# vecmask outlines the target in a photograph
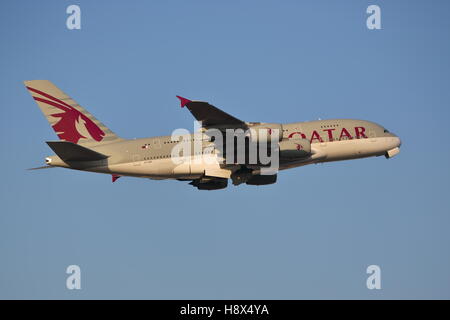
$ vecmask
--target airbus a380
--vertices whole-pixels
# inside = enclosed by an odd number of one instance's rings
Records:
[[[401,139],[382,126],[370,121],[346,119],[333,119],[282,124],[276,123],[245,122],[205,102],[189,100],[178,96],[182,107],[186,107],[201,125],[199,133],[153,137],[137,139],[124,139],[119,137],[48,80],[34,80],[23,82],[58,136],[59,140],[46,142],[56,155],[45,158],[46,166],[33,169],[58,167],[99,173],[110,174],[113,182],[123,176],[139,177],[159,180],[164,179],[175,179],[187,182],[201,190],[212,190],[226,188],[230,178],[233,184],[264,185],[276,183],[278,171],[316,163],[355,159],[377,156],[393,157],[400,152]],[[249,146],[257,143],[267,144],[271,160],[277,158],[275,171],[264,172],[272,163],[264,162],[257,152],[256,161],[250,161]],[[232,146],[228,145],[225,138],[219,143],[217,133],[227,133],[231,130],[244,132],[245,141],[244,146],[245,154],[242,158],[237,157],[238,147],[234,138]],[[181,144],[185,147],[181,153],[179,149]]]

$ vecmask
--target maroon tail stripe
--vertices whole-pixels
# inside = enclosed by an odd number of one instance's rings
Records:
[[[34,97],[33,96],[34,100],[42,102],[53,106],[66,112],[72,110],[72,108],[70,109],[66,109],[68,108],[64,106],[52,101],[44,99],[38,97]]]
[[[47,98],[62,104],[67,107],[71,109],[73,109],[73,107],[61,100],[48,94],[36,89],[27,86],[27,88],[31,91],[39,94]]]

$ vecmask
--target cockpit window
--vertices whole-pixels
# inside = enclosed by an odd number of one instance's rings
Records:
[[[384,133],[389,133],[389,130],[385,129],[384,128]]]

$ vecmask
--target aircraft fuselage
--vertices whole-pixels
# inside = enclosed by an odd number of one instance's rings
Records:
[[[322,120],[281,124],[282,140],[289,140],[299,138],[309,140],[311,147],[314,152],[311,156],[298,159],[280,159],[280,170],[316,163],[346,160],[385,155],[389,157],[388,152],[399,147],[402,141],[395,135],[389,132],[383,127],[373,122],[363,120],[343,119],[333,119],[329,120]],[[90,148],[98,152],[111,156],[105,160],[80,163],[78,167],[72,163],[68,164],[61,160],[58,156],[48,157],[46,162],[50,165],[103,173],[114,174],[122,176],[133,176],[157,179],[198,179],[203,175],[208,164],[202,163],[181,166],[173,163],[172,150],[178,142],[172,140],[172,135],[129,140],[124,140],[119,142],[101,145]],[[211,141],[203,141],[201,151],[211,146]],[[200,157],[204,155],[192,152],[191,158]],[[221,170],[220,166],[210,165],[213,170]],[[191,140],[195,141],[195,136],[191,134]],[[393,151],[393,155],[399,152]]]
[[[376,123],[362,120],[342,119],[323,120],[282,124],[274,123],[245,122],[204,101],[194,101],[178,96],[181,107],[187,109],[200,125],[198,130],[194,133],[181,129],[174,130],[170,136],[163,136],[129,140],[118,136],[70,97],[48,80],[31,80],[24,82],[27,89],[41,110],[58,137],[60,141],[47,141],[48,146],[57,154],[46,158],[47,166],[38,168],[61,167],[100,173],[111,174],[113,182],[122,176],[130,176],[154,179],[174,179],[186,181],[201,190],[212,190],[226,188],[229,178],[235,186],[244,183],[251,185],[263,185],[276,183],[278,171],[315,163],[345,160],[385,155],[388,159],[399,153],[401,142],[398,137]]]

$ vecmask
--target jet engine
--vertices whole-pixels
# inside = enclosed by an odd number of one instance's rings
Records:
[[[255,175],[251,177],[251,178],[247,180],[246,184],[251,185],[266,185],[275,183],[277,180],[277,174],[273,175]]]
[[[196,179],[189,183],[190,184],[196,187],[200,190],[216,190],[226,188],[228,183],[228,179],[222,178],[215,178],[207,180],[203,179]]]

